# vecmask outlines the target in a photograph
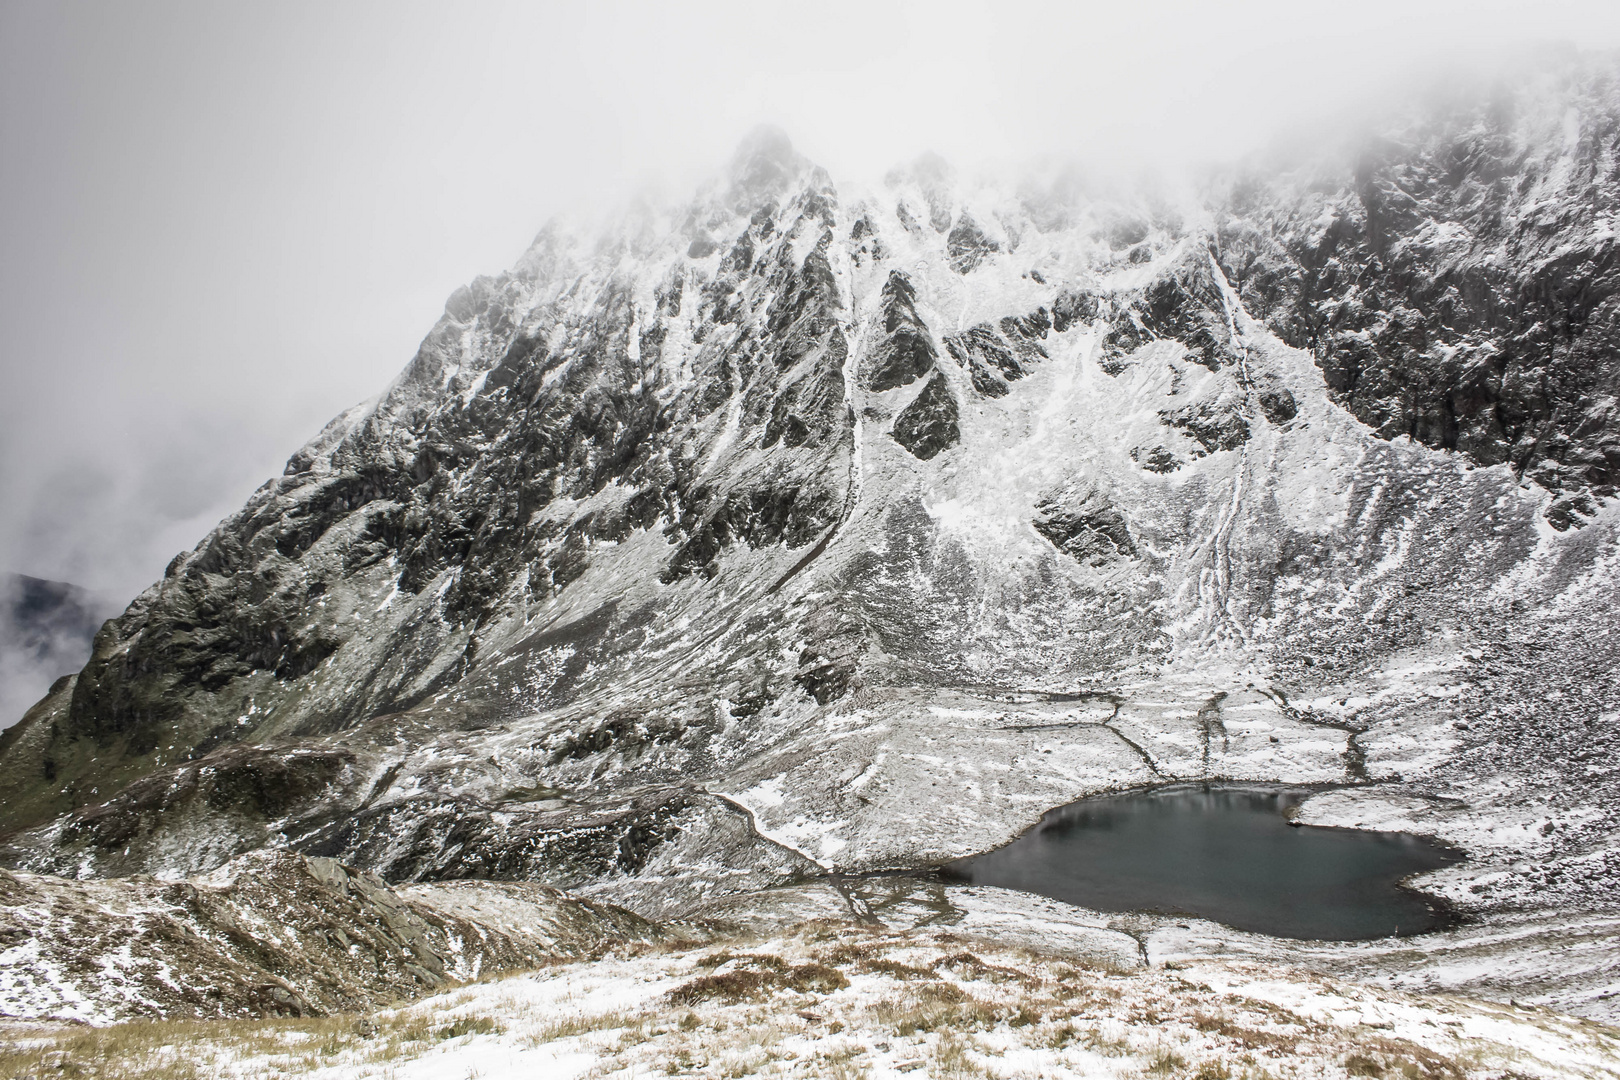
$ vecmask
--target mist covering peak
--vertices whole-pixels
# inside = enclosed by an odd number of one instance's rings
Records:
[[[53,694],[0,757],[0,795],[19,866],[77,873],[193,872],[278,838],[400,881],[501,876],[547,881],[660,914],[819,873],[930,865],[1006,842],[1043,809],[1107,788],[1215,778],[1285,782],[1451,793],[1467,810],[1401,809],[1476,856],[1443,885],[1452,901],[1486,913],[1520,904],[1615,902],[1620,779],[1583,763],[1620,736],[1620,579],[1606,571],[1616,539],[1620,275],[1598,216],[1617,192],[1598,109],[1575,100],[1575,120],[1550,127],[1489,114],[1485,134],[1436,127],[1373,165],[1260,176],[1236,198],[1185,214],[1155,199],[1054,182],[1042,191],[964,178],[925,157],[876,192],[839,191],[773,127],[745,138],[723,179],[684,205],[634,217],[595,245],[547,231],[519,268],[457,292],[405,373],[374,405],[342,418],[108,627],[73,691]],[[1602,829],[1539,832],[1559,877],[1489,846],[1540,793],[1603,809]],[[263,806],[243,795],[260,774],[282,778]],[[175,843],[176,821],[208,842]]]

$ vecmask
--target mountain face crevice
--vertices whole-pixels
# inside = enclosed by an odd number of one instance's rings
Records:
[[[10,866],[76,876],[200,872],[264,845],[337,859],[399,883],[473,877],[546,882],[657,914],[825,872],[928,866],[1006,842],[1050,807],[1106,788],[1213,777],[1384,788],[1475,801],[1434,829],[1476,856],[1437,888],[1466,908],[1474,875],[1506,874],[1477,905],[1527,903],[1529,881],[1488,839],[1543,795],[1615,806],[1610,779],[1561,758],[1536,777],[1467,770],[1457,716],[1525,730],[1534,680],[1478,700],[1485,659],[1577,607],[1604,634],[1615,609],[1589,599],[1614,563],[1610,413],[1620,352],[1610,347],[1615,91],[1607,74],[1521,84],[1507,109],[1474,105],[1397,117],[1381,142],[1233,177],[1182,206],[1060,184],[963,184],[935,158],[893,172],[879,188],[838,185],[773,132],[750,138],[724,177],[683,206],[641,209],[599,236],[548,226],[510,272],[459,289],[404,371],[377,399],[342,414],[96,637],[93,657],[0,742],[0,821]],[[1620,708],[1603,689],[1544,722],[1611,725]],[[1564,638],[1536,662],[1578,668],[1583,645]],[[1224,737],[1203,738],[1199,710],[1220,696]],[[1607,843],[1593,830],[1556,857],[1585,859]]]

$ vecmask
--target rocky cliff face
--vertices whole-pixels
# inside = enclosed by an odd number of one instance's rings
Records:
[[[1282,180],[1252,175],[1234,182],[1217,224],[1217,257],[1250,312],[1264,320],[1286,343],[1315,353],[1331,396],[1386,439],[1405,435],[1427,446],[1459,451],[1482,464],[1510,463],[1518,473],[1563,496],[1549,518],[1561,528],[1615,490],[1620,449],[1615,423],[1615,356],[1620,347],[1620,241],[1614,227],[1620,207],[1620,95],[1612,66],[1536,74],[1527,84],[1480,93],[1477,86],[1405,118],[1329,162],[1315,162]]]
[[[379,398],[339,418],[97,637],[93,660],[0,740],[0,802],[13,866],[75,876],[198,872],[267,844],[340,860],[397,882],[489,877],[546,882],[667,916],[711,898],[834,871],[926,865],[1002,843],[1054,805],[1099,790],[1182,777],[1361,782],[1436,810],[1425,826],[1477,855],[1435,888],[1479,909],[1527,902],[1539,888],[1518,857],[1530,847],[1568,871],[1572,896],[1614,898],[1592,858],[1607,850],[1612,779],[1551,734],[1610,740],[1620,700],[1606,682],[1573,687],[1549,715],[1536,674],[1591,668],[1590,648],[1556,628],[1575,609],[1595,635],[1615,622],[1610,461],[1613,203],[1617,89],[1598,69],[1398,127],[1363,153],[1245,177],[1188,206],[1089,198],[1082,188],[965,186],[934,158],[896,172],[876,191],[838,185],[771,132],[746,142],[724,180],[678,211],[644,211],[599,238],[548,228],[512,271],[459,290],[407,369]],[[1470,751],[1482,730],[1527,748],[1519,765]]]

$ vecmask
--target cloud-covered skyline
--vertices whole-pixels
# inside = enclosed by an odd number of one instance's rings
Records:
[[[0,569],[75,582],[126,602],[271,474],[334,413],[379,391],[406,362],[457,284],[508,267],[545,220],[560,211],[600,209],[651,183],[679,191],[718,169],[747,129],[771,121],[838,177],[868,177],[931,148],[965,167],[1040,157],[1157,162],[1229,158],[1259,146],[1270,136],[1455,64],[1481,66],[1537,42],[1620,47],[1620,13],[1605,3],[920,4],[289,4],[285,5],[12,3],[0,7],[0,301],[6,393],[0,411]]]

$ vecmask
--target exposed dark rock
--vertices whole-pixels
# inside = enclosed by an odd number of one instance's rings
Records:
[[[964,211],[959,217],[947,238],[946,248],[950,267],[960,274],[968,274],[988,256],[1001,250],[1000,244],[986,234],[972,216]]]
[[[1268,421],[1275,425],[1281,425],[1295,418],[1298,411],[1297,403],[1291,391],[1284,387],[1276,386],[1268,386],[1257,389],[1255,396],[1262,413]]]
[[[1226,401],[1207,401],[1175,410],[1161,411],[1160,416],[1163,422],[1182,431],[1198,443],[1204,453],[1235,449],[1247,442],[1250,436],[1250,428],[1240,409]]]
[[[1002,333],[1024,357],[1045,359],[1048,355],[1038,342],[1045,339],[1052,327],[1051,317],[1045,308],[1039,308],[1035,312],[1022,316],[1007,316],[998,321],[998,325]]]
[[[1052,312],[1052,326],[1058,332],[1066,332],[1072,325],[1092,323],[1097,318],[1099,311],[1099,300],[1094,294],[1089,293],[1065,291],[1060,293],[1054,301]]]
[[[1238,362],[1242,352],[1232,339],[1230,320],[1208,253],[1199,249],[1183,259],[1114,311],[1103,343],[1102,364],[1111,374],[1117,373],[1125,357],[1152,340],[1169,339],[1186,346],[1192,360],[1214,371]]]
[[[1033,527],[1059,550],[1085,565],[1101,566],[1120,558],[1132,557],[1137,551],[1125,516],[1099,496],[1093,494],[1079,499],[1046,498],[1037,505]]]
[[[684,212],[590,237],[544,232],[510,275],[480,279],[459,294],[383,399],[339,418],[96,638],[91,662],[0,738],[0,816],[11,866],[84,875],[198,871],[268,842],[328,854],[399,881],[508,876],[576,887],[660,914],[714,892],[771,887],[815,867],[764,837],[796,820],[828,827],[816,856],[842,871],[926,861],[949,845],[976,844],[1023,814],[1046,778],[1012,765],[1022,789],[985,787],[971,829],[950,808],[950,782],[883,748],[914,739],[958,760],[1022,745],[1023,729],[933,723],[922,703],[962,694],[1043,724],[1076,687],[1149,687],[1159,672],[1195,669],[1213,642],[1276,691],[1244,690],[1286,743],[1300,723],[1282,698],[1360,695],[1391,656],[1441,635],[1465,654],[1501,625],[1596,594],[1613,532],[1599,486],[1570,486],[1573,443],[1605,444],[1614,396],[1594,383],[1525,447],[1523,474],[1559,492],[1541,529],[1535,498],[1509,476],[1368,434],[1332,412],[1317,381],[1232,298],[1261,280],[1232,261],[1242,244],[1287,253],[1322,209],[1275,175],[1244,204],[1257,236],[1222,233],[1218,268],[1202,235],[1182,238],[1155,212],[1143,237],[1122,226],[1117,254],[1100,253],[1090,223],[1112,218],[1084,191],[999,204],[994,236],[1040,249],[1030,263],[983,266],[994,249],[951,184],[904,180],[909,225],[875,205],[842,208],[826,175],[768,138]],[[1338,749],[1310,734],[1308,751],[1182,761],[1158,708],[1135,715],[1157,750],[1122,754],[1109,782],[1214,771],[1336,773]],[[1389,226],[1353,286],[1369,310],[1412,284],[1385,274],[1429,234],[1421,214]],[[1615,710],[1609,690],[1551,709],[1528,677],[1498,711],[1524,710],[1524,740],[1577,705],[1597,718]],[[995,526],[1034,476],[1076,478],[1030,513],[1036,532]],[[1373,729],[1341,759],[1348,778],[1382,779]],[[1100,334],[1103,370],[1143,369],[1112,383],[1079,366],[1080,327]],[[776,776],[783,800],[745,812],[708,790],[741,792]],[[1346,318],[1335,281],[1310,301],[1325,335]],[[1089,287],[1152,255],[1142,288],[1096,293]],[[1572,749],[1558,776],[1614,805]],[[1267,451],[1183,468],[1185,460],[1244,446],[1256,424]],[[1002,308],[992,282],[955,276],[977,264],[1024,300]],[[894,832],[895,810],[930,823],[920,838]],[[941,350],[918,314],[953,319]],[[1600,322],[1558,284],[1560,311]],[[1606,628],[1610,603],[1564,627]],[[883,433],[934,466],[908,466]],[[684,254],[705,237],[718,245],[698,262]],[[1491,255],[1541,258],[1542,243]],[[957,237],[949,262],[934,223]],[[1315,460],[1332,472],[1294,482]],[[964,421],[984,442],[962,447]]]
[[[821,705],[827,705],[843,697],[857,678],[858,665],[867,645],[864,627],[845,613],[824,609],[817,612],[805,625],[812,637],[800,652],[794,681]]]
[[[1171,451],[1161,445],[1151,447],[1136,447],[1131,450],[1131,458],[1147,471],[1163,474],[1172,472],[1181,467],[1182,463]]]
[[[930,460],[943,450],[955,445],[960,439],[957,405],[943,374],[936,371],[915,399],[897,414],[891,434],[910,453],[922,460]]]
[[[67,840],[87,839],[106,849],[128,845],[134,835],[151,832],[157,816],[174,816],[201,804],[214,813],[237,814],[256,819],[272,819],[318,803],[355,763],[355,755],[342,749],[325,747],[295,747],[227,746],[179,767],[139,780],[107,802],[78,811],[67,820]]]
[[[1024,372],[1010,348],[989,324],[982,324],[959,334],[947,335],[945,342],[947,350],[958,363],[967,369],[975,391],[985,397],[1003,397],[1011,391],[1006,378],[1021,378]]]
[[[916,292],[904,271],[893,270],[881,294],[884,338],[871,351],[866,373],[868,387],[876,393],[909,384],[932,370],[937,359],[930,333],[915,310]]]
[[[403,377],[375,407],[337,419],[253,498],[106,628],[86,669],[24,739],[30,761],[0,771],[0,801],[12,829],[99,799],[141,774],[227,742],[286,732],[331,733],[412,708],[478,671],[482,637],[521,607],[560,595],[589,573],[598,541],[624,542],[633,531],[661,528],[671,544],[670,577],[712,573],[727,546],[812,543],[843,507],[850,424],[839,291],[827,259],[831,189],[777,138],[763,137],[737,161],[734,198],[748,194],[748,224],[697,301],[694,361],[702,376],[677,395],[663,384],[664,314],[635,311],[629,283],[611,276],[594,290],[530,308],[538,283],[517,273],[482,279],[459,292]],[[733,400],[739,404],[740,446],[762,449],[764,466],[723,487],[700,481],[693,423]],[[583,513],[551,509],[620,489],[633,496]],[[658,306],[679,305],[680,281],[659,270]],[[351,688],[331,698],[309,692],[317,681]],[[818,241],[802,261],[794,254],[799,233]],[[532,265],[548,266],[543,233]],[[38,783],[48,761],[52,787]]]
[[[163,848],[169,831],[189,828],[195,832],[188,857],[193,868],[206,867],[273,841],[276,822],[308,815],[320,816],[341,805],[362,781],[355,754],[335,747],[227,745],[190,761],[143,776],[105,800],[81,807],[61,819],[57,839],[60,862],[46,859],[52,869],[65,870],[69,862],[105,873],[135,873]],[[37,853],[29,850],[31,841],[8,836],[5,855],[11,864],[28,863]]]
[[[164,882],[142,877],[92,884],[0,870],[0,935],[17,934],[35,945],[37,965],[13,971],[10,989],[31,1008],[30,1019],[221,1018],[324,1015],[373,1009],[442,989],[457,980],[541,964],[558,957],[587,956],[617,944],[671,940],[672,932],[620,908],[569,897],[547,886],[529,883],[466,882],[396,892],[376,876],[330,860],[267,852],[242,857],[215,879]],[[106,966],[121,956],[118,979],[108,979]]]
[[[767,687],[760,687],[752,691],[740,692],[728,701],[728,714],[735,719],[746,719],[757,714],[776,699]]]
[[[1584,524],[1583,519],[1595,515],[1599,509],[1596,501],[1588,494],[1583,491],[1554,500],[1547,508],[1546,517],[1549,524],[1561,531]]]
[[[1290,344],[1315,353],[1333,397],[1387,439],[1406,435],[1428,446],[1457,450],[1484,464],[1506,462],[1552,490],[1589,487],[1605,492],[1620,482],[1620,444],[1611,417],[1620,353],[1620,248],[1608,223],[1620,201],[1620,175],[1612,166],[1620,109],[1610,70],[1594,65],[1558,75],[1557,106],[1546,109],[1530,95],[1460,93],[1437,115],[1317,166],[1311,185],[1291,188],[1257,175],[1235,185],[1219,233],[1218,256],[1246,305]]]
[[[680,836],[684,814],[695,805],[691,791],[677,788],[646,790],[612,807],[581,806],[524,810],[494,807],[477,800],[437,794],[399,800],[334,817],[317,828],[304,830],[298,850],[368,868],[391,882],[446,881],[464,879],[533,881],[570,889],[614,876],[634,875],[644,869],[655,850]]]
[[[1009,392],[1008,382],[1024,377],[1035,363],[1048,358],[1041,343],[1051,326],[1050,317],[1043,308],[1027,316],[1003,318],[998,325],[984,323],[945,338],[946,351],[962,366],[967,369],[975,391],[986,397],[1003,397]]]
[[[738,491],[721,504],[710,504],[702,521],[681,527],[687,538],[677,550],[663,578],[668,582],[698,571],[713,578],[715,561],[725,548],[740,541],[758,546],[782,541],[794,548],[813,542],[837,517],[838,505],[830,493],[820,489],[804,489],[766,484],[751,491]]]

